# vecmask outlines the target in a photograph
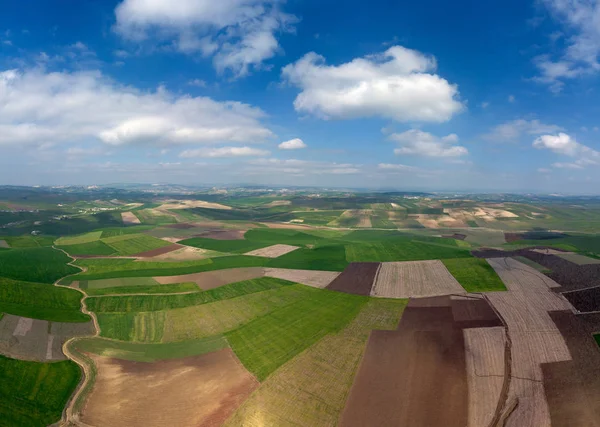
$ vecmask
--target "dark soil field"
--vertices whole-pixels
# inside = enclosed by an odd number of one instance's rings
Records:
[[[369,296],[377,273],[381,263],[369,262],[357,262],[349,264],[347,268],[332,282],[327,287],[327,289],[353,294]]]
[[[600,426],[600,352],[591,333],[599,324],[597,315],[588,319],[586,315],[575,315],[568,311],[558,311],[550,313],[552,319],[562,334],[567,344],[573,360],[556,363],[542,364],[545,391],[553,427],[590,426]]]
[[[579,311],[583,313],[588,312],[593,312],[600,311],[600,287],[594,287],[594,288],[564,293],[563,296]]]
[[[185,246],[180,245],[176,244],[171,244],[173,245],[166,246],[148,251],[132,255],[136,257],[149,258],[165,254],[180,249],[184,248]]]
[[[347,401],[340,425],[347,426],[387,425],[392,426],[466,426],[468,417],[468,394],[463,327],[482,327],[499,324],[487,302],[467,299],[453,300],[448,297],[411,299],[396,331],[372,331],[364,357]]]

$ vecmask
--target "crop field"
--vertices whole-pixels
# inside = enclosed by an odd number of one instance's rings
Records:
[[[121,215],[123,223],[123,224],[127,225],[140,224],[141,222],[139,218],[132,212],[122,212]]]
[[[203,272],[186,275],[174,276],[160,276],[153,279],[154,281],[164,285],[191,282],[195,283],[200,289],[205,290],[213,289],[225,285],[232,283],[259,278],[264,276],[264,269],[261,267],[250,267],[248,268],[236,268],[221,270]]]
[[[395,329],[406,304],[405,300],[368,300],[354,320],[337,333],[329,334],[289,361],[267,378],[227,421],[225,426],[233,427],[243,425],[250,427],[260,427],[266,425],[332,426],[337,424],[363,353],[371,330]]]
[[[93,242],[99,240],[102,236],[102,231],[95,231],[79,235],[66,237],[62,237],[56,240],[55,243],[58,246],[78,245]]]
[[[0,424],[10,426],[43,426],[52,424],[60,419],[64,406],[80,380],[81,375],[79,367],[72,361],[45,363],[15,360],[0,355],[0,402]]]
[[[186,294],[162,295],[146,295],[91,297],[86,300],[86,304],[89,310],[97,313],[120,312],[140,312],[159,311],[196,305],[237,297],[248,294],[291,285],[291,282],[269,277],[264,277],[230,284],[205,291]]]
[[[45,248],[15,249],[0,252],[0,277],[4,277],[17,280],[42,283],[52,283],[64,276],[80,272],[77,268],[66,264],[72,260],[61,252],[46,246]]]
[[[157,284],[145,286],[141,285],[129,286],[109,287],[92,289],[87,288],[86,293],[90,296],[106,296],[132,294],[176,294],[200,292],[201,290],[198,285],[192,282],[180,283],[164,285]]]
[[[37,319],[61,322],[86,322],[90,320],[88,316],[80,311],[82,294],[74,290],[43,284],[0,278],[0,312]]]
[[[506,287],[498,275],[485,259],[477,258],[463,258],[459,259],[444,259],[442,261],[448,270],[467,292],[478,292],[501,291],[505,291]]]
[[[161,360],[175,359],[204,354],[220,350],[229,346],[223,336],[216,336],[200,339],[170,343],[150,344],[126,342],[119,342],[96,337],[78,339],[75,343],[76,348],[80,351],[96,354],[96,355],[124,360],[142,362],[153,362]]]
[[[177,223],[176,217],[155,209],[142,209],[135,211],[135,215],[139,220],[143,224],[155,225]]]
[[[547,268],[523,256],[514,256],[513,258],[519,262],[520,262],[528,266],[533,268],[538,271],[542,273],[549,273],[552,271]]]
[[[305,270],[282,269],[272,268],[266,268],[264,271],[264,275],[268,277],[273,277],[322,289],[328,286],[334,279],[338,277],[340,273],[327,271]]]
[[[116,236],[103,239],[102,241],[113,248],[114,248],[118,255],[123,256],[133,255],[164,247],[170,245],[170,243],[144,234],[132,234],[130,235]]]
[[[52,246],[54,241],[54,237],[48,236],[41,236],[25,235],[23,236],[10,236],[3,238],[8,246],[12,248],[35,248]]]
[[[342,271],[348,264],[345,249],[343,245],[329,245],[325,246],[320,246],[313,249],[308,249],[302,248],[277,258],[269,260],[265,265],[276,268],[302,269],[309,270],[338,271]]]
[[[300,248],[296,247],[298,246],[294,246],[282,244],[278,244],[270,246],[263,248],[254,250],[246,253],[245,255],[256,256],[260,256],[268,258],[277,258]]]
[[[261,317],[225,335],[241,363],[261,381],[268,377],[273,371],[329,333],[339,332],[355,317],[367,301],[364,297],[328,291],[315,290],[313,297],[289,305],[266,316]]]
[[[65,246],[57,246],[62,249],[72,256],[99,255],[108,256],[112,255],[116,255],[116,249],[108,245],[100,240],[90,242],[86,243],[76,244]]]
[[[421,297],[464,293],[465,291],[457,281],[450,273],[441,261],[437,260],[431,260],[427,261],[414,261],[382,263],[371,291],[371,296],[390,298],[398,298]]]
[[[426,242],[406,240],[404,241],[384,241],[376,243],[371,243],[351,244],[345,246],[346,256],[348,262],[380,262],[403,261],[411,261],[433,259],[462,258],[470,257],[469,251],[461,248],[448,246],[440,246]]]
[[[180,244],[199,248],[228,253],[234,253],[241,254],[268,246],[269,245],[261,242],[242,240],[220,240],[196,237],[196,238],[187,239],[177,242]]]
[[[563,253],[557,255],[566,260],[574,263],[578,265],[600,264],[600,259],[590,257],[583,255],[575,253]]]
[[[98,313],[96,314],[102,337],[110,338],[125,341],[148,343],[158,343],[162,342],[164,328],[165,312],[161,311],[156,312],[124,313]]]
[[[130,278],[108,279],[103,280],[83,281],[79,281],[79,288],[86,290],[91,290],[107,288],[131,287],[138,286],[148,287],[159,284],[153,279],[149,277],[141,277],[139,278]]]

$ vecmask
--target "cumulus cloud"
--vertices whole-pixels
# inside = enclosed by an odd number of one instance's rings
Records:
[[[532,146],[538,149],[547,149],[557,154],[575,158],[573,162],[558,162],[553,164],[553,167],[567,169],[581,169],[589,165],[596,165],[600,164],[600,152],[578,142],[574,138],[567,134],[563,133],[556,135],[543,135],[535,139]]]
[[[561,91],[565,80],[600,71],[600,65],[598,58],[600,51],[600,2],[596,0],[542,0],[542,2],[556,19],[564,25],[568,35],[566,39],[566,48],[554,56],[547,54],[536,57],[534,62],[540,73],[535,79],[540,82],[548,84],[551,90],[555,92]]]
[[[124,0],[115,10],[116,18],[115,31],[126,39],[134,42],[167,43],[175,47],[178,51],[188,54],[200,54],[213,57],[215,66],[220,71],[230,70],[236,76],[246,75],[252,67],[257,68],[266,60],[274,56],[280,49],[276,36],[280,32],[294,32],[294,24],[298,21],[295,16],[284,13],[281,9],[282,0],[179,0],[175,2],[168,0]]]
[[[241,157],[256,156],[265,156],[271,153],[267,150],[258,149],[245,146],[243,147],[225,147],[210,149],[198,149],[186,150],[181,153],[179,157],[186,158],[200,157],[211,158]]]
[[[293,159],[264,158],[248,161],[249,166],[245,172],[252,174],[256,174],[279,173],[297,175],[349,175],[361,173],[361,165],[321,161],[312,161]]]
[[[394,153],[398,155],[414,155],[430,157],[460,157],[468,154],[467,148],[459,145],[452,145],[458,142],[458,136],[454,133],[441,138],[426,132],[417,129],[413,129],[402,133],[396,133],[392,134],[387,138],[393,141],[399,143],[400,147],[395,149]]]
[[[488,134],[484,135],[485,139],[497,142],[517,142],[524,134],[531,135],[537,135],[556,132],[564,130],[562,127],[550,124],[545,124],[537,120],[516,119],[499,125],[493,128]]]
[[[445,122],[465,108],[459,99],[458,87],[434,73],[436,69],[436,58],[399,46],[393,46],[384,52],[356,59],[338,66],[326,65],[324,57],[312,52],[307,54],[299,60],[283,68],[282,75],[284,80],[300,88],[301,92],[294,101],[296,111],[313,115],[326,119],[343,119],[378,116],[403,122],[412,121]]]
[[[260,123],[265,114],[259,109],[239,102],[218,102],[206,97],[192,97],[173,94],[161,87],[152,92],[144,92],[132,87],[119,85],[103,76],[100,72],[62,72],[48,73],[37,69],[24,71],[12,70],[0,72],[0,145],[16,144],[79,142],[83,140],[96,140],[115,146],[134,143],[167,145],[174,144],[211,144],[228,142],[241,143],[261,142],[273,136],[270,130]]]
[[[307,146],[303,141],[302,139],[296,138],[291,140],[290,140],[280,143],[278,146],[279,149],[290,150],[306,148]]]

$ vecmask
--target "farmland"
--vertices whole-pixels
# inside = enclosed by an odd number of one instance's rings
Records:
[[[0,417],[0,425],[46,425],[57,421],[82,374],[87,381],[64,416],[91,425],[248,425],[358,425],[387,424],[483,426],[506,417],[506,425],[568,425],[570,409],[559,399],[564,383],[582,395],[595,396],[599,382],[582,380],[587,360],[596,361],[599,336],[600,248],[597,235],[583,233],[584,221],[600,224],[591,211],[553,201],[489,201],[489,197],[449,200],[437,195],[366,194],[261,193],[255,194],[209,192],[182,196],[143,193],[131,198],[72,202],[62,219],[38,223],[39,233],[31,234],[26,223],[1,231],[0,265],[0,365],[27,363],[33,377],[39,371],[40,387],[28,379],[12,397],[0,380],[0,397],[7,397],[10,415]],[[576,233],[542,229],[544,224],[557,224],[564,219],[570,225],[579,223]],[[574,405],[575,420],[588,420],[585,405]],[[109,212],[84,213],[88,206]]]

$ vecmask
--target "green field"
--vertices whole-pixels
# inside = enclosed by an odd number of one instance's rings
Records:
[[[102,296],[128,294],[172,294],[198,292],[202,292],[196,283],[189,282],[187,283],[183,283],[175,284],[142,286],[138,285],[134,286],[125,286],[87,289],[86,292],[89,296]]]
[[[11,248],[32,248],[52,246],[54,241],[54,237],[48,236],[41,236],[26,235],[22,236],[14,236],[2,237],[1,239],[6,241]]]
[[[421,260],[436,259],[459,258],[467,258],[471,256],[468,250],[454,246],[442,244],[438,244],[405,239],[398,239],[391,241],[385,241],[374,243],[366,243],[345,245],[346,257],[349,262],[368,262],[412,261]]]
[[[156,311],[158,312],[124,313],[97,313],[97,319],[99,324],[102,337],[110,338],[124,341],[128,341],[150,343],[160,343],[163,337],[165,316],[165,311]]]
[[[279,257],[268,261],[268,266],[271,267],[295,269],[318,270],[335,271],[343,271],[348,264],[344,247],[345,246],[339,245],[320,246],[313,249],[309,249],[301,248]]]
[[[77,245],[96,241],[100,239],[102,235],[102,231],[95,231],[79,235],[66,237],[62,237],[56,240],[55,244],[59,246],[73,245]]]
[[[72,256],[83,255],[105,255],[103,256],[117,255],[117,250],[100,240],[95,241],[86,243],[74,244],[66,246],[58,246],[59,248],[64,250]]]
[[[101,238],[106,238],[130,234],[135,234],[150,230],[154,228],[153,226],[145,225],[129,225],[131,226],[110,227],[104,228],[97,230],[102,232]]]
[[[249,294],[291,285],[293,283],[284,280],[267,277],[228,284],[211,290],[187,294],[176,295],[138,296],[91,297],[86,300],[88,309],[97,313],[124,312],[142,312],[159,311],[185,307],[213,302]]]
[[[114,249],[117,253],[117,255],[124,256],[129,256],[171,245],[171,243],[145,234],[125,234],[127,235],[115,236],[103,239],[102,241]]]
[[[60,419],[63,409],[78,383],[81,377],[80,369],[74,362],[70,361],[51,363],[42,363],[16,360],[0,356],[0,415],[0,425],[13,427],[30,426],[45,426],[55,423]]]
[[[134,213],[143,224],[155,225],[176,223],[177,222],[176,218],[170,215],[162,213],[153,209],[141,209],[139,210],[135,210]]]
[[[154,362],[160,360],[181,358],[208,353],[222,349],[228,346],[227,342],[223,336],[215,336],[201,339],[184,341],[173,343],[149,344],[142,343],[118,342],[101,338],[85,338],[77,340],[74,345],[80,351],[92,353],[102,356],[140,362]]]
[[[484,258],[463,258],[461,259],[443,259],[442,261],[450,272],[463,287],[468,292],[506,291],[505,285],[495,271]]]
[[[313,294],[311,298],[302,300],[287,306],[268,315],[259,318],[233,331],[227,333],[226,337],[237,356],[247,369],[255,375],[260,382],[266,379],[273,371],[329,333],[339,332],[356,316],[369,298],[326,290],[322,290]]]
[[[595,334],[597,335],[594,335],[595,340],[599,347],[600,345],[600,334]]]
[[[37,319],[59,322],[86,322],[90,320],[89,316],[80,311],[82,294],[75,290],[43,284],[12,280],[13,279],[0,278],[0,312]]]
[[[79,288],[86,290],[120,287],[129,287],[140,286],[147,287],[151,286],[158,285],[157,281],[150,277],[140,277],[138,278],[122,278],[110,279],[87,281],[79,281]]]
[[[62,252],[49,247],[42,248],[14,249],[0,252],[0,277],[4,277],[19,280],[42,283],[53,283],[62,277],[79,272],[78,268],[66,264],[72,260]]]

